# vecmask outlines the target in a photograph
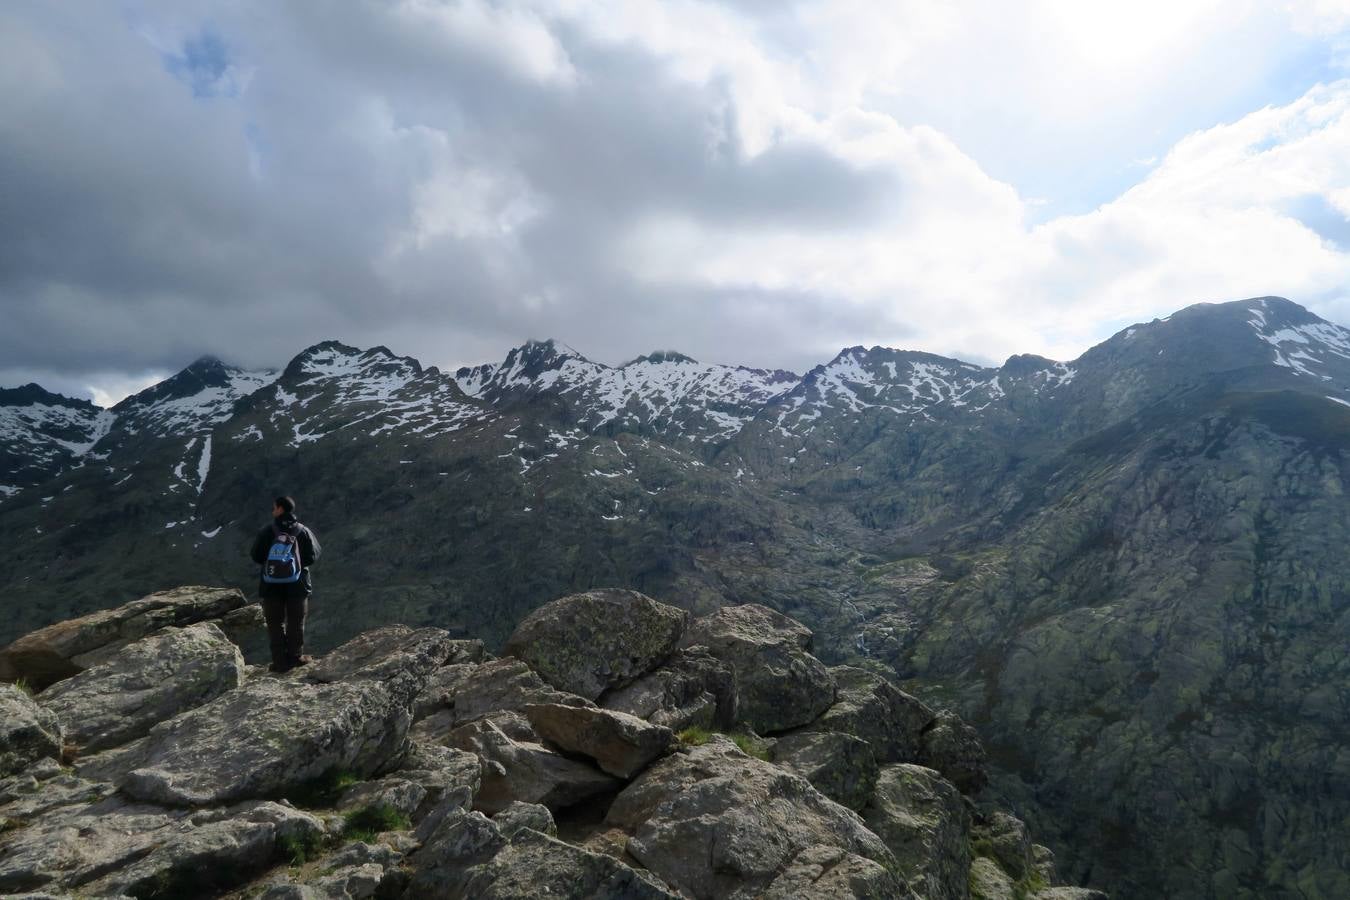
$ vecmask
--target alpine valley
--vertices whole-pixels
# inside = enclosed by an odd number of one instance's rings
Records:
[[[950,708],[977,730],[990,758],[983,801],[1014,812],[1055,852],[1060,876],[1126,898],[1350,897],[1350,377],[1350,332],[1282,298],[1199,305],[1123,331],[1069,363],[1017,355],[996,369],[887,347],[851,347],[805,374],[706,364],[666,351],[611,368],[554,341],[526,343],[497,364],[445,373],[389,351],[326,342],[304,350],[281,371],[243,371],[209,358],[108,410],[29,386],[0,392],[0,537],[6,548],[0,646],[42,626],[183,584],[214,584],[254,592],[257,575],[245,552],[277,492],[292,493],[323,543],[308,633],[315,654],[389,622],[434,626],[497,650],[529,613],[557,597],[598,588],[630,588],[703,617],[726,605],[763,604],[807,625],[821,660],[883,673],[934,708]]]

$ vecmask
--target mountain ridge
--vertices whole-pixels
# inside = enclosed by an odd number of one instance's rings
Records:
[[[620,584],[704,615],[724,606],[760,603],[808,624],[822,660],[878,668],[975,725],[990,752],[991,789],[1037,830],[1062,843],[1064,872],[1121,896],[1261,897],[1350,891],[1337,860],[1343,848],[1315,823],[1350,813],[1350,761],[1336,750],[1344,725],[1336,698],[1350,676],[1335,648],[1350,640],[1350,585],[1339,548],[1350,541],[1350,518],[1341,499],[1350,488],[1350,349],[1344,329],[1269,298],[1195,307],[1124,329],[1067,364],[1023,355],[992,368],[888,348],[847,348],[785,389],[692,362],[637,363],[618,381],[613,367],[578,364],[555,344],[531,345],[535,360],[573,366],[574,379],[542,364],[527,377],[518,352],[495,398],[382,351],[327,347],[314,365],[236,400],[226,421],[192,434],[113,431],[90,456],[0,504],[0,533],[14,561],[0,588],[19,600],[0,637],[191,578],[250,590],[257,576],[241,552],[276,492],[295,492],[303,516],[335,551],[318,571],[312,640],[324,649],[383,622],[429,623],[497,645],[543,601],[578,590]]]

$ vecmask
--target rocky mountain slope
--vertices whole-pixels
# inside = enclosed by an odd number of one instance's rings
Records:
[[[989,752],[990,791],[1060,851],[1061,872],[1122,897],[1332,897],[1350,894],[1350,839],[1338,824],[1350,816],[1346,578],[1342,548],[1350,539],[1346,461],[1350,440],[1350,333],[1278,297],[1195,307],[1127,329],[1067,364],[1021,355],[996,368],[884,348],[851,348],[802,377],[704,365],[670,353],[605,368],[553,342],[527,344],[497,364],[447,375],[385,350],[318,344],[257,388],[178,431],[138,427],[117,410],[106,436],[39,484],[0,502],[0,531],[10,562],[0,586],[16,602],[0,626],[0,640],[189,579],[252,589],[256,574],[242,552],[277,491],[293,492],[330,551],[318,570],[311,639],[323,651],[390,621],[434,625],[497,650],[531,612],[557,595],[609,585],[634,588],[704,616],[725,605],[764,604],[808,625],[821,659],[890,673],[922,700],[953,709],[979,731]],[[142,403],[139,415],[198,394],[190,389]]]
[[[110,427],[115,415],[86,401],[76,400],[49,392],[34,383],[18,388],[0,390],[0,500],[16,495],[26,488],[38,486],[83,462]]]
[[[25,636],[0,652],[0,673],[20,683],[0,688],[0,890],[11,896],[346,898],[556,898],[626,900],[645,898],[895,898],[1091,900],[1097,891],[1056,886],[1052,854],[1014,816],[976,801],[985,780],[982,749],[970,728],[949,711],[935,711],[867,669],[826,666],[810,654],[811,632],[761,605],[728,607],[702,619],[630,591],[598,591],[555,600],[523,621],[500,659],[435,627],[388,626],[359,635],[322,658],[279,677],[247,664],[234,638],[246,642],[257,615],[237,590],[181,588]]]

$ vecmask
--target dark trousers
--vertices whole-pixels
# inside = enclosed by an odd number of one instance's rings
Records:
[[[278,667],[293,665],[302,655],[304,643],[304,626],[307,610],[308,593],[285,597],[262,597],[262,605],[269,635],[272,661]]]

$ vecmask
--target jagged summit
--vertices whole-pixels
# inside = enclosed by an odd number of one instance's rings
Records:
[[[1000,368],[1000,371],[1012,377],[1018,377],[1025,376],[1054,367],[1056,363],[1055,361],[1036,354],[1017,354],[1008,358]]]
[[[18,388],[0,390],[0,502],[28,488],[48,480],[75,465],[107,434],[116,415],[86,400],[76,399],[53,393],[31,383]]]
[[[641,364],[662,364],[666,363],[677,364],[698,364],[698,361],[686,355],[673,350],[662,350],[638,357],[621,365],[620,368]]]
[[[1161,321],[1173,321],[1191,319],[1207,319],[1236,318],[1246,321],[1248,312],[1254,307],[1258,307],[1273,325],[1300,325],[1320,323],[1325,321],[1298,303],[1279,296],[1264,296],[1239,300],[1216,302],[1204,302],[1188,305]]]
[[[550,338],[545,340],[531,339],[519,347],[512,349],[497,369],[505,383],[535,379],[549,372],[558,370],[567,366],[609,368],[602,364],[594,363],[566,344]]]
[[[1102,372],[1129,370],[1140,372],[1164,389],[1169,385],[1195,381],[1222,373],[1232,373],[1259,387],[1272,387],[1282,379],[1311,388],[1320,383],[1343,383],[1350,377],[1350,330],[1325,321],[1298,304],[1279,297],[1259,297],[1246,300],[1191,305],[1163,319],[1132,325],[1084,353],[1073,365]],[[1345,387],[1334,392],[1343,396]]]
[[[211,428],[229,418],[237,401],[276,380],[276,370],[247,370],[225,364],[215,357],[203,356],[171,377],[123,400],[111,408],[117,417],[117,429],[128,434],[146,432],[159,436],[190,434]]]
[[[328,340],[308,347],[291,360],[283,372],[282,379],[288,382],[304,381],[309,379],[348,376],[368,376],[374,373],[385,374],[396,371],[405,371],[415,375],[421,375],[424,369],[419,361],[411,357],[398,356],[386,347],[379,345],[363,350],[335,340]]]
[[[37,384],[31,382],[16,388],[0,388],[0,406],[28,406],[37,405],[62,406],[93,411],[98,408],[88,399],[74,398],[49,391]]]

